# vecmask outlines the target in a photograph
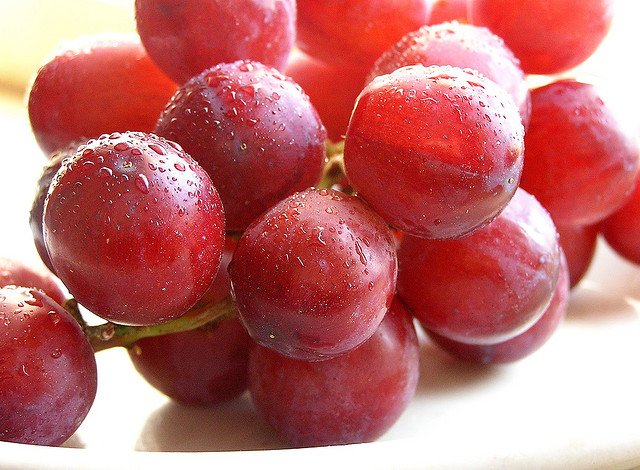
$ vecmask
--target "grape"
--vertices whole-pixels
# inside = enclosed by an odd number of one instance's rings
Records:
[[[430,24],[437,24],[454,21],[458,21],[464,23],[468,23],[468,0],[436,0],[433,6],[430,19]]]
[[[365,84],[365,78],[370,70],[351,67],[335,66],[322,62],[298,51],[291,59],[284,72],[303,88],[309,97],[311,102],[317,110],[331,140],[337,142],[343,140],[356,99]]]
[[[154,387],[174,400],[191,405],[211,405],[235,398],[247,388],[247,367],[250,339],[240,320],[236,317],[192,330],[141,339],[129,350],[129,355],[137,371]]]
[[[630,197],[623,206],[618,209],[602,221],[597,227],[601,232],[608,245],[618,254],[627,260],[636,264],[640,264],[640,185],[637,181],[635,187]]]
[[[326,131],[318,115],[301,88],[276,70],[255,62],[239,61],[229,64],[220,64],[195,77],[182,86],[162,114],[156,126],[155,133],[179,144],[208,172],[220,194],[225,210],[228,230],[243,230],[256,217],[288,195],[317,183],[321,177],[325,154]]]
[[[57,278],[43,268],[41,269],[35,266],[30,265],[21,260],[4,257],[0,257],[0,288],[11,285],[31,288],[39,290],[44,293],[57,303],[61,305],[65,302],[67,297],[60,286],[58,282]]]
[[[176,89],[176,84],[165,76],[148,57],[138,38],[133,35],[96,35],[83,37],[61,45],[55,56],[39,69],[28,96],[28,113],[33,133],[42,150],[48,155],[76,140],[94,138],[106,133],[125,130],[151,132],[159,114]]]
[[[485,364],[497,364],[514,362],[525,358],[541,348],[552,336],[566,315],[569,301],[569,273],[566,261],[563,256],[557,285],[550,303],[542,316],[532,326],[522,333],[506,341],[494,344],[482,345],[468,344],[449,339],[440,335],[430,332],[428,334],[436,344],[454,356],[467,361]]]
[[[371,336],[382,319],[394,293],[397,265],[394,239],[385,223],[359,199],[333,190],[311,188],[283,200],[253,222],[240,238],[229,267],[230,276],[241,319],[255,341],[284,355],[302,360],[319,360],[337,356],[351,350]]]
[[[555,225],[559,235],[559,241],[567,259],[569,274],[571,288],[575,287],[582,279],[591,265],[595,254],[598,236],[598,225]]]
[[[521,0],[517,2],[510,0],[469,0],[469,18],[471,23],[487,27],[503,39],[520,60],[526,74],[555,74],[566,71],[580,64],[592,55],[609,31],[613,17],[614,0]]]
[[[425,66],[438,65],[448,65],[457,67],[474,69],[503,88],[511,95],[519,110],[525,128],[527,127],[531,110],[529,85],[518,61],[502,40],[483,27],[454,22],[422,27],[416,31],[410,33],[383,54],[376,62],[369,76],[368,82],[378,75],[389,73],[404,66],[421,64]]]
[[[77,151],[78,147],[87,141],[75,141],[51,155],[41,174],[37,184],[36,191],[29,216],[29,222],[31,231],[36,249],[41,259],[50,271],[55,272],[45,245],[43,229],[43,214],[45,201],[52,181],[57,172],[60,168],[64,159],[73,157]]]
[[[42,292],[28,288],[11,286],[0,289],[0,440],[19,443],[43,445],[60,445],[71,436],[83,421],[94,401],[97,385],[97,369],[94,355],[78,323],[61,307]]]
[[[296,0],[135,0],[135,19],[138,33],[149,54],[162,70],[180,84],[216,64],[244,59],[250,59],[283,70],[295,40],[296,16]]]
[[[372,337],[356,349],[340,357],[318,362],[307,362],[284,357],[267,348],[256,345],[250,350],[249,385],[254,403],[272,427],[294,446],[332,445],[373,441],[386,432],[402,413],[415,393],[419,372],[419,345],[411,317],[397,299],[392,304],[384,319]]]
[[[55,271],[78,302],[98,316],[116,323],[135,324],[155,324],[180,316],[205,293],[217,272],[224,244],[224,217],[220,199],[207,174],[176,144],[151,134],[132,132],[105,135],[80,147],[74,158],[66,161],[55,176],[45,202],[44,215],[44,240]]]
[[[350,121],[345,141],[344,160],[346,173],[354,189],[393,227],[415,236],[443,239],[450,239],[470,234],[490,222],[507,204],[517,189],[523,163],[523,126],[518,110],[510,96],[499,86],[472,71],[446,66],[416,66],[403,67],[389,74],[376,77],[360,94]]]
[[[173,399],[180,402],[195,405],[210,405],[231,399],[242,393],[247,388],[247,374],[248,352],[251,340],[240,320],[236,317],[214,322],[193,330],[145,338],[138,341],[128,350],[130,358],[136,369],[152,386]],[[233,238],[227,237],[220,268],[213,283],[198,303],[214,303],[229,295],[231,286],[227,269],[236,245]]]
[[[558,225],[590,225],[598,222],[621,206],[631,193],[638,173],[640,148],[636,129],[628,124],[624,109],[608,98],[606,90],[600,86],[569,79],[561,79],[532,90],[532,116],[525,138],[526,157],[521,180],[521,186],[536,197],[549,212]]]
[[[320,2],[316,0],[298,0],[298,19],[296,44],[303,51],[309,55],[329,64],[361,68],[369,68],[380,55],[403,36],[429,22],[432,2],[423,0],[349,0],[326,2]]]
[[[488,225],[469,236],[454,240],[428,240],[404,234],[398,253],[398,294],[415,317],[431,331],[459,342],[486,345],[505,341],[523,332],[537,321],[549,304],[557,283],[560,261],[560,249],[556,230],[551,217],[533,197],[520,188],[505,210]]]

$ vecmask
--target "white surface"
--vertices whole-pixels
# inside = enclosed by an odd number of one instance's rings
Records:
[[[317,449],[277,450],[283,447],[253,410],[247,397],[214,409],[191,408],[172,403],[138,378],[123,350],[99,352],[99,389],[96,401],[84,424],[62,449],[0,443],[0,470],[60,470],[245,468],[251,465],[279,469],[353,466],[354,458],[366,469],[449,469],[516,468],[625,469],[640,465],[640,269],[619,259],[602,244],[588,277],[573,293],[569,316],[545,347],[520,363],[487,369],[458,362],[425,342],[422,349],[421,377],[416,397],[401,419],[378,443]],[[45,161],[31,136],[22,97],[4,96],[0,101],[0,202],[2,209],[0,232],[0,255],[18,256],[38,264],[28,225],[28,212],[39,172]],[[605,73],[609,79],[634,78],[638,68],[636,49],[640,36],[637,20],[638,0],[622,3],[625,10],[611,39],[584,69],[588,72]]]

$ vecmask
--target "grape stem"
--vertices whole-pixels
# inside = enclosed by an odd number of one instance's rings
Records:
[[[148,326],[133,326],[121,325],[109,322],[93,326],[87,325],[74,299],[66,302],[65,307],[69,312],[80,324],[94,352],[98,352],[116,347],[123,347],[128,348],[133,346],[135,342],[143,338],[181,332],[190,330],[230,318],[237,314],[236,306],[230,295],[216,303],[196,305],[184,315],[176,319],[160,324]]]
[[[324,167],[322,176],[317,186],[319,188],[326,189],[331,188],[338,183],[345,176],[343,152],[344,150],[344,141],[336,143],[327,140],[325,147],[326,149],[326,161]]]

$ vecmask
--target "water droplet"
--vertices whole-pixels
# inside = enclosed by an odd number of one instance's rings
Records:
[[[53,310],[48,312],[48,317],[51,322],[55,325],[61,320],[60,314]]]
[[[166,155],[166,152],[164,148],[157,144],[153,144],[153,143],[148,145],[150,149],[159,155]]]
[[[61,357],[62,356],[62,352],[60,349],[56,349],[51,353],[51,357],[55,359],[57,359]]]
[[[144,194],[148,194],[150,189],[150,184],[146,176],[142,174],[138,174],[134,181],[136,188]]]
[[[356,252],[359,256],[360,260],[363,265],[367,265],[367,259],[365,255],[359,242],[355,240],[355,248]]]
[[[121,152],[129,150],[130,148],[129,144],[125,142],[120,142],[114,146],[114,149]]]
[[[175,163],[174,166],[176,170],[183,172],[186,170],[186,166],[183,164],[179,162],[177,163]]]

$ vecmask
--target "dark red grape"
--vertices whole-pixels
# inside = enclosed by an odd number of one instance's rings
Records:
[[[284,72],[288,76],[301,86],[318,112],[330,139],[335,142],[343,140],[356,99],[363,88],[369,69],[337,66],[327,64],[298,51],[291,59]]]
[[[571,288],[575,287],[582,279],[591,265],[595,255],[598,237],[598,225],[589,225],[585,226],[577,225],[555,225],[559,235],[559,241],[567,259],[569,274]]]
[[[454,240],[430,240],[404,235],[399,248],[398,294],[415,317],[428,329],[453,340],[471,344],[493,344],[507,340],[521,333],[535,323],[547,308],[557,284],[561,254],[556,230],[551,218],[534,197],[519,189],[505,210],[488,225],[469,236]]]
[[[523,163],[523,126],[518,110],[510,96],[498,85],[474,72],[453,67],[416,65],[403,67],[389,74],[376,77],[360,94],[351,119],[345,140],[344,159],[346,173],[354,189],[393,227],[417,236],[442,239],[449,239],[467,235],[490,222],[507,204],[517,189]]]
[[[317,113],[300,87],[276,70],[255,62],[240,61],[229,64],[220,64],[191,79],[180,88],[160,117],[155,130],[157,134],[178,143],[208,172],[222,199],[227,221],[227,229],[240,231],[246,228],[253,219],[287,196],[317,183],[321,177],[325,154],[326,131]]]
[[[240,238],[228,270],[241,317],[254,341],[295,359],[320,360],[343,354],[360,344],[374,333],[391,301],[395,287],[397,264],[394,238],[384,221],[359,199],[334,190],[310,189],[293,195],[279,203],[252,223]]]
[[[486,364],[493,364],[510,363],[523,359],[538,350],[551,338],[566,315],[568,307],[570,286],[569,285],[569,273],[566,261],[563,257],[561,267],[556,288],[550,303],[544,313],[535,324],[522,333],[506,341],[494,344],[484,345],[476,345],[464,343],[446,338],[432,332],[428,332],[430,337],[442,348],[454,356],[468,361]]]
[[[14,286],[0,289],[0,440],[21,443],[41,445],[60,445],[72,435],[85,418],[94,401],[97,385],[97,369],[94,355],[78,323],[61,307],[40,291]]]
[[[616,104],[602,87],[569,79],[562,79],[532,90],[532,112],[530,124],[525,137],[525,161],[521,182],[521,186],[536,197],[549,212],[558,225],[590,225],[598,222],[621,206],[629,196],[634,186],[639,167],[640,145],[636,129],[630,123],[623,108]]]
[[[627,260],[636,264],[640,264],[640,174],[635,188],[630,197],[623,206],[618,209],[602,221],[597,227],[601,232],[609,246],[618,254]]]
[[[321,362],[307,362],[284,357],[267,348],[256,345],[250,350],[249,385],[253,400],[270,425],[294,446],[312,446],[357,443],[375,440],[387,431],[398,419],[415,393],[419,372],[419,346],[411,317],[397,299],[392,304],[384,319],[372,337],[356,349],[342,356]]]
[[[249,59],[283,70],[295,40],[296,18],[296,0],[135,0],[135,16],[138,33],[150,56],[166,74],[181,84],[205,70],[220,63]]]
[[[423,0],[349,0],[326,2],[320,2],[316,0],[298,0],[297,44],[300,49],[311,56],[330,64],[361,68],[369,68],[380,55],[403,36],[429,22],[432,2]]]
[[[51,298],[52,300],[61,305],[66,301],[67,297],[59,284],[59,280],[49,272],[42,267],[42,269],[17,259],[4,257],[0,257],[0,288],[11,285],[36,289],[41,291]]]
[[[557,74],[579,65],[592,55],[609,31],[613,17],[614,0],[520,0],[516,2],[512,0],[469,0],[469,19],[471,23],[487,27],[503,39],[519,59],[525,72],[529,74]]]
[[[244,327],[238,318],[232,318],[192,330],[141,339],[129,350],[129,355],[136,369],[152,386],[176,401],[194,405],[207,405],[219,403],[236,397],[247,389],[247,367],[250,338]]]
[[[369,76],[368,82],[378,75],[390,73],[399,68],[410,65],[448,65],[457,67],[474,69],[503,88],[511,95],[519,110],[525,129],[529,121],[531,109],[529,85],[517,59],[500,38],[496,36],[486,28],[454,22],[422,27],[416,31],[410,33],[383,54],[376,62]]]
[[[28,113],[34,135],[42,150],[48,155],[81,138],[95,138],[105,133],[120,131],[152,131],[158,116],[175,91],[177,85],[163,74],[150,59],[137,37],[133,35],[99,35],[83,37],[75,41],[62,44],[55,56],[40,68],[29,93],[28,102]]]
[[[98,316],[117,323],[134,324],[155,324],[180,316],[204,294],[216,275],[224,244],[224,217],[220,199],[207,173],[176,144],[151,134],[131,133],[106,135],[79,148],[74,158],[66,161],[54,178],[44,207],[44,240],[55,271],[79,303]]]

